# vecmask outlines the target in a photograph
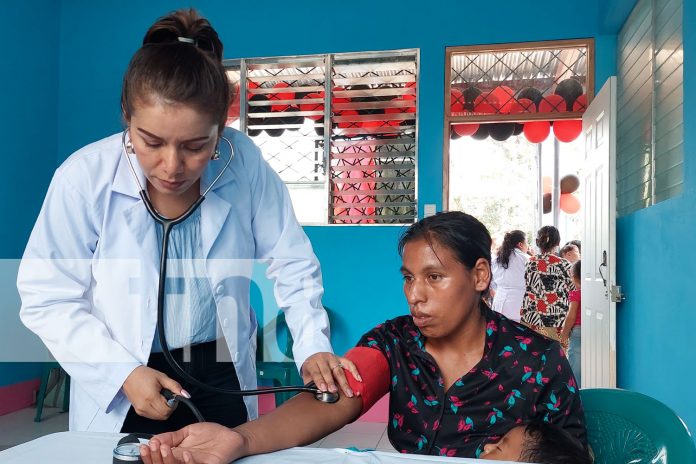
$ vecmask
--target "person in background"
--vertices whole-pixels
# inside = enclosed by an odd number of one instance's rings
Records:
[[[572,244],[576,246],[578,248],[578,252],[581,254],[582,254],[581,245],[581,241],[577,239],[575,239],[567,242],[568,244]]]
[[[294,338],[293,353],[305,382],[313,380],[320,389],[351,393],[340,365],[350,363],[333,354],[329,338],[329,321],[322,304],[323,289],[320,265],[303,230],[295,218],[288,190],[249,137],[225,126],[230,98],[229,80],[222,62],[223,46],[214,28],[193,9],[182,9],[159,19],[150,27],[124,74],[120,106],[126,130],[91,144],[71,155],[55,172],[21,262],[17,283],[22,302],[20,320],[38,335],[71,377],[70,431],[159,433],[197,421],[187,408],[171,408],[161,393],[162,388],[193,399],[205,417],[233,427],[257,416],[257,397],[232,396],[190,385],[165,362],[157,326],[158,264],[163,236],[162,228],[148,215],[136,177],[157,212],[168,218],[183,216],[217,176],[221,176],[199,208],[172,228],[168,259],[170,265],[164,291],[167,346],[182,367],[203,383],[225,390],[252,389],[256,386],[255,353],[257,322],[250,305],[250,263],[257,259],[269,263],[267,274],[275,283],[275,294]]]
[[[337,403],[327,404],[317,401],[312,394],[301,393],[259,419],[231,429],[212,423],[193,424],[178,431],[155,436],[141,451],[144,463],[198,462],[223,464],[242,457],[312,443],[355,420],[385,394],[390,393],[388,438],[395,449],[403,453],[460,457],[479,457],[489,443],[495,443],[512,428],[531,420],[548,422],[565,430],[585,447],[587,439],[580,396],[567,361],[559,344],[491,310],[480,300],[490,281],[490,237],[484,225],[473,217],[461,212],[447,212],[425,218],[409,227],[399,241],[403,287],[410,313],[387,321],[367,332],[345,356],[356,364],[363,382],[356,382],[346,370],[356,396],[341,396]]]
[[[569,310],[560,335],[562,343],[568,344],[568,354],[569,362],[573,371],[579,388],[581,385],[581,281],[581,261],[576,261],[572,267],[572,278],[575,288],[569,292]]]
[[[521,309],[525,291],[525,280],[524,276],[526,264],[529,259],[527,253],[528,247],[525,234],[519,230],[514,230],[505,234],[502,244],[499,249],[497,256],[492,263],[492,270],[493,278],[491,286],[494,292],[492,309],[519,323]]]
[[[569,242],[561,248],[559,253],[560,257],[565,259],[572,264],[578,261],[581,257],[580,252],[578,248],[575,244]]]
[[[570,262],[554,254],[560,244],[560,233],[554,226],[543,226],[537,233],[536,243],[539,248],[540,253],[530,258],[526,266],[525,275],[526,289],[522,307],[521,322],[548,337],[560,341],[560,333],[568,311],[568,295],[573,286],[570,274]]]

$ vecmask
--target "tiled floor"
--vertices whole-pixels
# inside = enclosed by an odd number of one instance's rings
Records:
[[[45,408],[43,414],[43,420],[39,423],[32,422],[35,412],[34,408],[28,408],[6,415],[0,416],[0,450],[8,448],[31,440],[47,434],[68,430],[68,413],[62,413],[56,408]],[[338,448],[355,447],[361,449],[376,449],[380,451],[395,451],[387,439],[386,423],[355,422],[309,446],[327,448]]]
[[[35,408],[28,408],[12,413],[0,416],[0,450],[4,449],[32,440],[41,436],[57,432],[66,431],[68,428],[68,414],[63,412],[58,408],[45,408],[42,415],[42,421],[38,423],[34,422]]]

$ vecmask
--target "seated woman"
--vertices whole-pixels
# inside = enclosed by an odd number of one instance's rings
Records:
[[[346,356],[356,363],[363,382],[351,378],[351,385],[358,394],[351,397],[342,396],[336,404],[319,403],[311,394],[301,394],[259,419],[230,429],[214,424],[194,424],[175,432],[155,436],[141,451],[145,464],[182,462],[225,463],[241,457],[312,443],[356,419],[384,394],[390,392],[388,437],[399,452],[466,457],[479,457],[487,444],[494,443],[515,426],[530,420],[541,420],[555,424],[586,445],[584,417],[575,380],[560,345],[490,309],[482,303],[481,296],[488,288],[491,277],[490,258],[491,237],[485,227],[474,217],[458,212],[448,212],[425,218],[409,228],[399,242],[405,293],[411,314],[387,321],[368,332]]]

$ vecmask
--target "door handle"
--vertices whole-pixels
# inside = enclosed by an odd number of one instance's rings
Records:
[[[607,281],[604,275],[603,276],[602,267],[608,268],[607,267],[607,253],[605,249],[602,253],[602,262],[598,268],[598,271],[603,281],[603,284],[606,289],[607,283]]]

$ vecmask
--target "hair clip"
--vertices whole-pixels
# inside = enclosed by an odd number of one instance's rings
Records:
[[[179,36],[177,39],[180,43],[181,42],[193,44],[195,43],[194,39]]]

